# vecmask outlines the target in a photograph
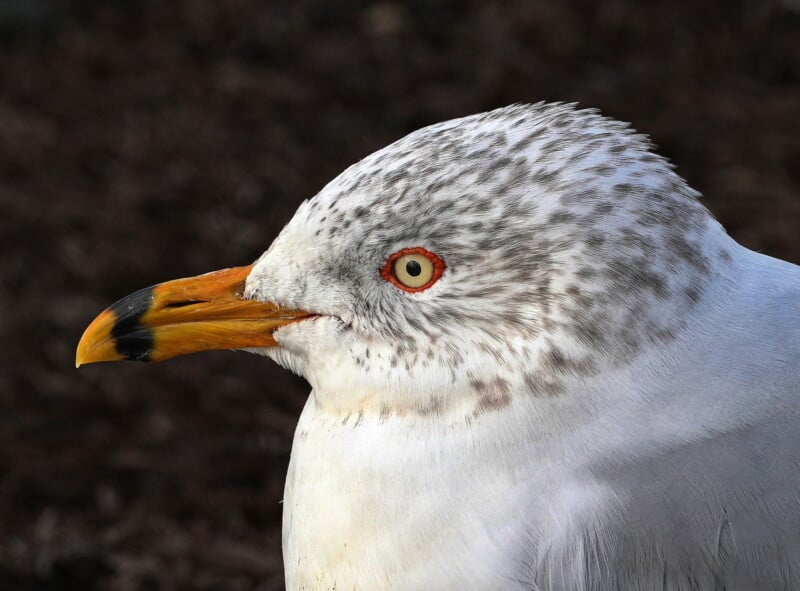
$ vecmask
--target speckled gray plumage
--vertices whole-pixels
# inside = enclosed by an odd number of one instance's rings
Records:
[[[323,310],[345,320],[351,329],[394,342],[394,353],[377,360],[368,347],[352,351],[357,364],[366,368],[380,363],[412,373],[419,367],[435,366],[451,373],[462,365],[465,349],[479,349],[499,367],[495,375],[472,375],[476,412],[499,407],[509,400],[507,367],[529,367],[521,382],[531,396],[558,394],[563,375],[589,375],[600,367],[623,363],[641,350],[669,340],[682,326],[682,318],[703,296],[705,279],[729,258],[723,246],[705,244],[706,235],[723,233],[693,192],[663,157],[653,154],[649,141],[622,123],[570,104],[517,105],[424,128],[373,154],[349,168],[300,209],[284,233],[305,235],[321,253],[317,281],[351,291],[349,297],[307,302],[303,282],[278,295],[282,303],[297,307],[343,303],[346,307]],[[423,246],[445,259],[447,287],[435,286],[427,293],[409,295],[374,279],[389,254],[408,246]]]

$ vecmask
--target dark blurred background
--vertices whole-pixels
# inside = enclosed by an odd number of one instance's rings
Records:
[[[421,125],[520,101],[565,100],[597,107],[651,135],[738,241],[754,249],[800,263],[800,0],[653,1],[625,0],[416,1],[412,2],[204,0],[0,0],[0,590],[277,590],[283,588],[280,549],[280,499],[293,430],[308,386],[264,359],[233,353],[210,353],[156,365],[120,364],[73,368],[74,348],[84,327],[103,307],[133,290],[159,281],[253,261],[267,246],[298,205],[350,163]]]

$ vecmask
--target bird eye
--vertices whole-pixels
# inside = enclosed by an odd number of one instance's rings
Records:
[[[403,249],[391,255],[387,260],[381,273],[382,277],[396,286],[406,291],[413,292],[421,291],[428,288],[438,280],[445,268],[444,262],[435,254],[419,247]]]

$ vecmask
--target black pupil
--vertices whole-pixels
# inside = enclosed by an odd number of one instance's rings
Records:
[[[410,276],[414,277],[419,276],[422,270],[420,265],[418,261],[413,260],[406,262],[406,271]]]

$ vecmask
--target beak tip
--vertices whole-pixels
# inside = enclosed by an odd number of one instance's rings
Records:
[[[84,365],[101,361],[109,361],[123,359],[117,352],[115,340],[111,334],[116,318],[112,311],[106,310],[93,320],[84,332],[77,345],[75,355],[75,365],[76,369]]]
[[[86,350],[84,339],[79,342],[76,352],[75,359],[75,369],[79,368],[87,363],[87,359]]]

